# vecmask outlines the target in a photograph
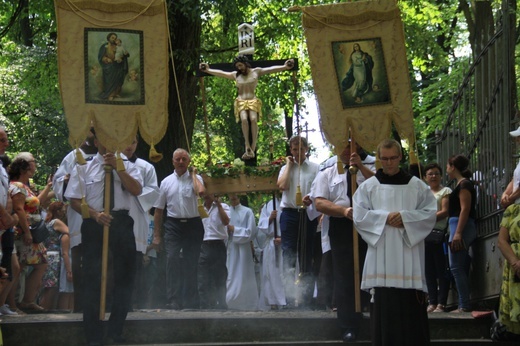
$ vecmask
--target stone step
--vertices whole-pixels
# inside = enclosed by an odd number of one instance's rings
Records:
[[[291,345],[332,344],[341,343],[335,313],[328,311],[283,310],[264,312],[215,311],[187,310],[178,311],[168,310],[140,310],[129,314],[125,325],[124,336],[128,341],[128,345],[252,345]],[[84,339],[82,325],[82,315],[75,313],[46,313],[10,317],[2,316],[1,326],[4,344],[9,346],[38,345],[84,345]],[[458,314],[437,313],[429,315],[431,342],[437,345],[465,345],[491,342],[489,338],[489,330],[492,321],[490,317],[475,319],[468,313]],[[369,315],[365,313],[356,345],[370,345]]]

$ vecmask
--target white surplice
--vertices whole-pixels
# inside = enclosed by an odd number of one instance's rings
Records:
[[[263,262],[261,280],[261,286],[259,306],[260,309],[266,309],[273,305],[286,305],[284,286],[282,274],[283,270],[283,262],[281,246],[274,246],[274,228],[275,222],[269,224],[269,218],[273,210],[273,199],[263,206],[261,210],[258,226],[259,231],[265,233],[267,237],[263,254]],[[281,214],[280,200],[276,198],[276,209],[279,210],[276,220],[277,230],[277,236],[280,237],[280,226],[279,222]]]
[[[405,185],[381,184],[376,177],[372,177],[360,185],[353,198],[353,217],[354,223],[360,235],[369,244],[364,266],[361,288],[365,290],[375,287],[389,287],[409,289],[415,289],[427,292],[424,264],[424,240],[435,224],[437,207],[435,198],[425,183],[414,177]],[[405,228],[396,228],[386,224],[387,217],[390,212],[400,212]]]
[[[234,233],[229,237],[228,246],[227,266],[228,272],[226,301],[229,309],[246,310],[256,310],[258,302],[258,291],[251,245],[251,241],[257,236],[257,230],[254,215],[251,209],[239,204],[234,207],[230,207],[230,225],[234,225]]]

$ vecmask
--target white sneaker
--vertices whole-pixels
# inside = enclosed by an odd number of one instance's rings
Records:
[[[0,314],[3,315],[18,315],[18,313],[10,310],[9,306],[6,304],[4,304],[4,305],[0,307]]]

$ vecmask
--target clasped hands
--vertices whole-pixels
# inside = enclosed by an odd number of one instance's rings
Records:
[[[387,224],[393,227],[399,228],[403,228],[404,226],[401,215],[399,212],[390,212],[387,217],[386,224]]]

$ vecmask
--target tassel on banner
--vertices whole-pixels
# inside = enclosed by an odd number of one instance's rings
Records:
[[[344,168],[344,164],[341,160],[339,155],[337,155],[337,168],[338,174],[344,174],[345,172]]]
[[[157,152],[154,146],[153,142],[152,142],[149,153],[149,158],[152,162],[156,163],[162,160],[163,156],[162,154]]]
[[[81,200],[81,214],[83,219],[87,219],[90,218],[89,207],[87,203],[86,202],[85,196],[83,196]]]
[[[117,152],[116,155],[116,168],[118,172],[124,171],[126,170],[124,165],[123,160],[121,157],[119,152]]]
[[[80,165],[85,165],[86,163],[86,161],[83,156],[79,148],[76,148],[75,155],[76,153],[76,162]]]
[[[198,198],[198,209],[199,215],[201,218],[205,218],[209,217],[209,216],[206,211],[202,202],[202,198]]]
[[[296,205],[299,207],[303,205],[302,196],[302,194],[300,186],[298,185],[297,187],[295,199]]]

